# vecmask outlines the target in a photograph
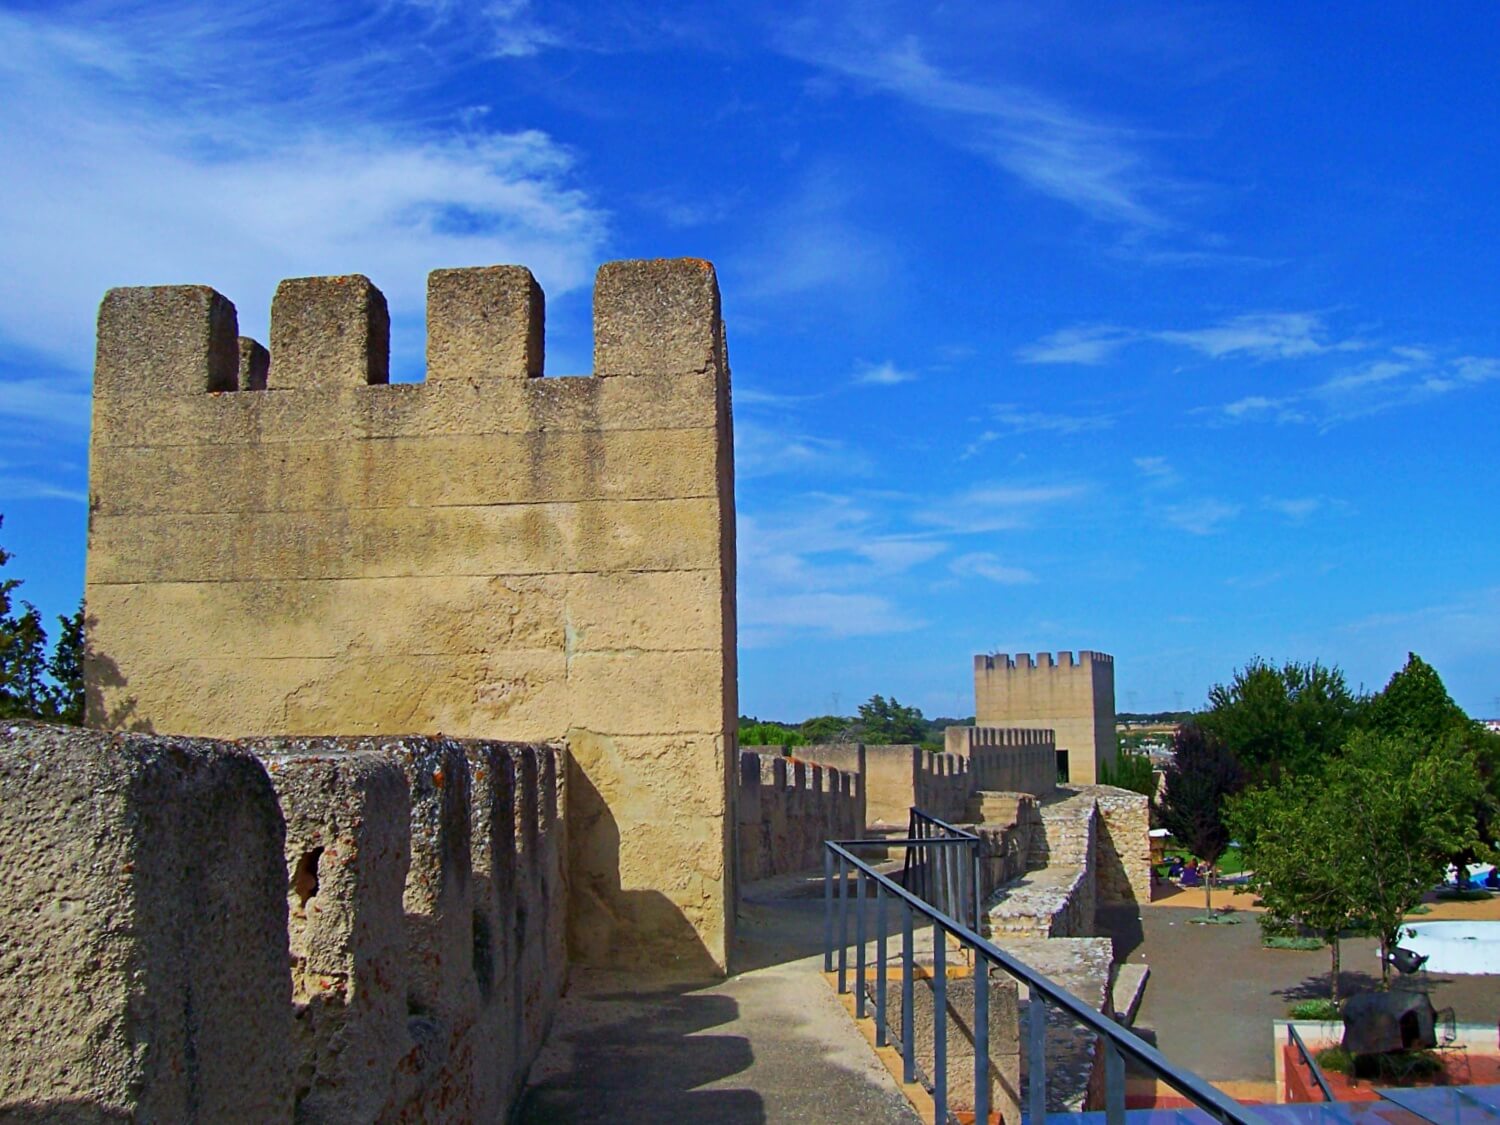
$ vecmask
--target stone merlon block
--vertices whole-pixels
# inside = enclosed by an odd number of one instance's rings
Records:
[[[285,1122],[292,1120],[292,1015],[282,817],[270,779],[253,755],[204,740],[113,734],[16,722],[0,728],[0,895],[0,1094],[0,1119]]]
[[[327,388],[388,383],[390,323],[385,297],[366,276],[352,275],[282,280],[276,289],[271,308],[271,386],[276,389]]]
[[[285,863],[296,1020],[297,1118],[312,1121],[365,1121],[375,1119],[390,1096],[391,1077],[406,1046],[407,1002],[403,894],[410,861],[410,799],[405,775],[395,761],[372,751],[342,752],[337,743],[309,741],[300,749],[275,750],[276,741],[259,742],[255,748],[269,772],[286,821]]]
[[[544,294],[530,271],[523,266],[502,266],[433,270],[428,277],[427,316],[427,378],[429,382],[541,377],[544,365]]]
[[[599,376],[708,373],[720,366],[721,324],[720,297],[713,265],[701,259],[622,260],[603,264],[597,272],[594,294],[594,374]]]
[[[156,397],[236,390],[238,386],[239,352],[236,308],[228,299],[205,285],[116,288],[106,292],[98,314],[95,390],[96,397]]]

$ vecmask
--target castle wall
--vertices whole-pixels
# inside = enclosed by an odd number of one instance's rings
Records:
[[[865,811],[863,775],[771,752],[744,751],[740,755],[740,782],[737,794],[739,877],[745,881],[822,868],[825,841],[857,838],[863,834]]]
[[[291,1121],[294,1041],[283,823],[271,782],[255,758],[195,740],[121,736],[11,721],[0,733],[0,985],[0,1118],[30,1120]]]
[[[385,299],[361,276],[283,281],[272,304],[270,352],[238,337],[234,305],[209,288],[190,286],[111,290],[100,308],[91,456],[91,520],[86,593],[88,719],[93,726],[214,736],[443,732],[464,738],[569,739],[568,855],[539,859],[569,866],[570,915],[570,955],[588,964],[723,968],[732,917],[729,817],[736,701],[733,481],[728,371],[715,275],[707,262],[609,262],[596,279],[593,376],[542,379],[543,294],[522,267],[435,271],[429,278],[427,382],[389,385]]]
[[[1045,796],[1053,791],[1057,782],[1056,742],[1052,730],[977,726],[952,726],[945,729],[946,752],[970,759],[976,791],[1019,792]]]
[[[1113,762],[1116,755],[1113,659],[1107,655],[1083,650],[1075,656],[1070,652],[1036,654],[1035,662],[1029,653],[974,657],[976,725],[1053,730],[1057,749],[1069,751],[1069,781],[1085,784],[1097,782],[1101,765]]]
[[[549,779],[565,772],[565,753],[557,748],[441,739],[259,739],[240,744],[82,731],[17,722],[0,734],[0,839],[12,861],[0,886],[0,1012],[19,1033],[0,1040],[0,1119],[11,1113],[185,1121],[364,1120],[446,1122],[506,1119],[567,982],[561,942],[565,897],[563,794]]]

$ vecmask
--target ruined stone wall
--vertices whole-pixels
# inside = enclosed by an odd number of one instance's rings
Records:
[[[951,726],[945,729],[945,746],[947,753],[969,758],[974,779],[973,783],[977,791],[1020,792],[1041,796],[1049,795],[1057,784],[1056,740],[1052,730],[985,726]]]
[[[1057,750],[1068,750],[1070,782],[1088,784],[1098,780],[1100,767],[1113,762],[1116,754],[1113,659],[1105,654],[1083,650],[1075,658],[1072,652],[1049,653],[1006,655],[979,655],[974,658],[976,724],[980,726],[1022,727],[1054,730]]]
[[[1095,785],[1081,788],[1081,792],[1093,797],[1098,812],[1096,826],[1095,851],[1096,884],[1099,902],[1104,904],[1127,903],[1148,904],[1151,900],[1151,889],[1149,801],[1143,794],[1111,786]]]
[[[734,898],[729,857],[736,701],[733,482],[729,379],[716,278],[705,261],[612,262],[600,268],[594,291],[594,375],[542,379],[543,293],[524,267],[434,271],[428,283],[426,383],[388,383],[389,321],[381,292],[360,275],[283,281],[272,302],[270,351],[238,338],[234,305],[207,286],[112,289],[100,306],[91,454],[91,511],[86,593],[88,715],[92,726],[228,738],[260,735],[429,733],[570,743],[568,803],[571,955],[589,964],[723,967]]]
[[[8,860],[0,886],[0,1013],[13,1033],[0,1038],[0,1115],[187,1121],[503,1121],[545,1034],[565,981],[565,795],[553,779],[566,775],[566,754],[556,747],[431,739],[269,739],[237,744],[12,724],[0,732],[0,840]]]
[[[740,753],[740,783],[737,797],[739,874],[742,881],[822,868],[825,840],[858,838],[863,834],[865,817],[864,775],[777,753],[746,751]]]

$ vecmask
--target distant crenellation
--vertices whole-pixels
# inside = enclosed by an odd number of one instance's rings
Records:
[[[816,868],[822,863],[824,840],[851,839],[863,834],[866,803],[862,748],[853,770],[784,755],[779,748],[772,750],[741,750],[737,803],[738,828],[736,846],[739,878],[747,881]]]
[[[1001,668],[1029,668],[1080,667],[1093,664],[1113,664],[1113,657],[1105,653],[1088,650],[1078,650],[1076,658],[1073,652],[1064,650],[1056,653],[1047,652],[1029,653],[976,655],[974,659],[976,672]]]
[[[980,654],[973,657],[976,725],[980,727],[1020,727],[1050,730],[1056,735],[1057,773],[1061,779],[1094,783],[1116,755],[1113,657],[1090,650],[1052,653]]]

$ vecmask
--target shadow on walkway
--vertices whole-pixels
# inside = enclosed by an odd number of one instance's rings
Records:
[[[711,1121],[735,1125],[757,1125],[767,1120],[762,1097],[746,1088],[702,1089],[748,1070],[754,1059],[749,1038],[736,1034],[704,1034],[739,1020],[739,1006],[731,997],[696,993],[684,985],[641,991],[619,990],[620,978],[581,973],[569,998],[572,1018],[555,1030],[550,1050],[551,1073],[535,1075],[517,1119],[522,1123],[657,1120],[668,1122]]]

